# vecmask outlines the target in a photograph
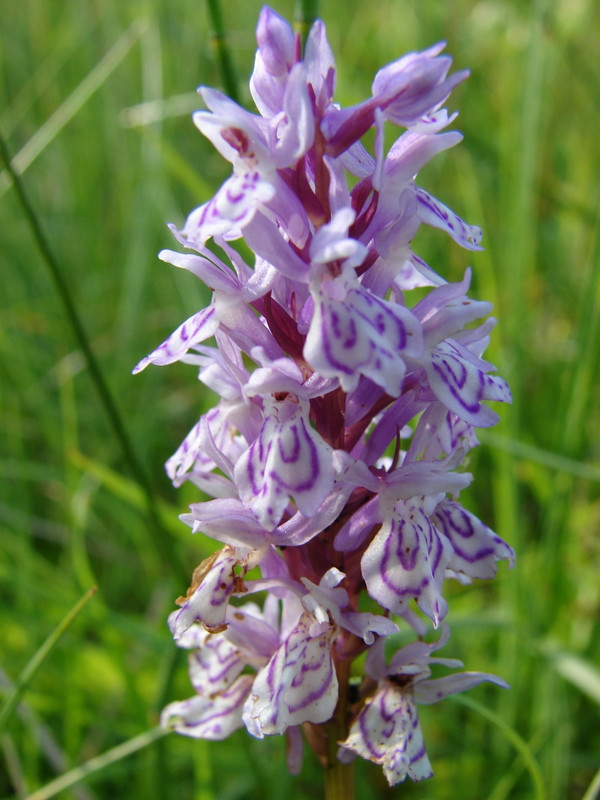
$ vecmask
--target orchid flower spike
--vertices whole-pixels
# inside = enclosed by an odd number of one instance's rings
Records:
[[[443,44],[404,56],[378,70],[366,100],[346,109],[334,100],[336,69],[323,22],[314,23],[303,50],[287,21],[266,6],[258,18],[256,58],[249,88],[258,113],[244,109],[217,90],[200,88],[205,108],[193,116],[198,129],[231,165],[231,175],[211,198],[192,211],[174,238],[187,252],[164,250],[160,259],[193,273],[212,295],[207,308],[201,308],[134,368],[183,362],[197,367],[199,381],[216,394],[214,406],[201,415],[165,467],[176,487],[189,480],[202,492],[181,519],[214,543],[214,554],[201,562],[168,622],[176,644],[188,650],[193,697],[167,705],[161,724],[185,735],[216,740],[243,726],[252,736],[287,735],[289,770],[300,770],[303,735],[326,764],[336,750],[339,765],[359,756],[381,765],[390,784],[432,775],[416,708],[485,681],[506,686],[498,677],[476,672],[431,679],[430,665],[462,666],[456,661],[431,657],[448,640],[446,582],[493,579],[499,561],[514,562],[513,549],[462,504],[458,495],[473,479],[463,466],[469,450],[478,444],[475,429],[493,426],[499,417],[488,403],[511,402],[510,388],[483,356],[494,322],[490,304],[468,297],[471,269],[453,283],[416,254],[412,244],[421,225],[433,226],[470,253],[481,249],[481,233],[417,184],[417,173],[431,158],[461,141],[459,132],[445,130],[456,118],[442,106],[467,72],[453,72]],[[399,128],[396,139],[386,152],[384,132]],[[441,626],[441,638],[433,645],[427,631]]]

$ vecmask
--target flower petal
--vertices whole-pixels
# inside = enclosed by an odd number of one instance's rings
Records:
[[[294,33],[288,22],[266,5],[261,9],[256,32],[256,36],[259,49],[265,67],[270,75],[277,76],[286,75],[294,61]]]
[[[338,695],[338,682],[331,652],[331,641],[336,629],[327,625],[320,635],[311,636],[310,631],[315,624],[312,615],[305,613],[300,619],[295,629],[273,656],[265,668],[258,673],[245,706],[243,718],[250,733],[260,738],[267,734],[283,733],[288,727],[306,722],[321,723],[330,719],[334,711]]]
[[[133,370],[133,374],[137,374],[146,368],[149,364],[164,365],[176,362],[192,348],[214,335],[219,327],[219,321],[215,306],[211,305],[195,314],[183,323],[156,349],[137,364]]]
[[[307,84],[307,76],[305,66],[297,62],[290,72],[283,98],[283,117],[277,122],[276,139],[274,154],[274,161],[279,168],[290,166],[304,156],[313,143],[315,131],[315,120]]]
[[[365,375],[395,398],[400,395],[406,367],[402,354],[419,356],[422,346],[421,326],[415,316],[406,308],[379,298],[362,287],[358,281],[342,276],[324,281],[314,292],[315,310],[304,347],[304,357],[313,368],[326,377],[338,377],[344,391],[349,392],[356,388],[361,375]]]
[[[242,708],[252,684],[253,675],[241,675],[229,689],[212,697],[196,696],[188,700],[172,703],[165,707],[161,715],[161,726],[187,736],[212,740],[223,740],[242,726]]]
[[[254,567],[264,551],[248,550],[244,548],[233,548],[228,545],[202,562],[194,571],[192,585],[188,591],[187,596],[180,601],[182,605],[180,611],[169,618],[172,632],[175,640],[196,622],[200,622],[206,630],[212,633],[224,630],[227,626],[225,621],[228,602],[234,592],[244,591],[240,576],[236,575],[235,568],[241,566],[245,571]]]
[[[465,691],[483,682],[490,682],[502,688],[509,688],[508,684],[502,679],[492,674],[477,672],[462,672],[440,678],[425,681],[415,686],[415,697],[420,704],[432,704],[450,695]]]
[[[438,200],[421,188],[417,187],[416,191],[418,203],[418,211],[420,219],[427,224],[441,229],[447,232],[450,237],[464,248],[469,250],[478,251],[483,249],[480,244],[482,235],[481,229],[476,226],[470,226]]]
[[[294,63],[294,34],[289,24],[281,17],[265,5],[261,11],[256,33],[259,48],[256,53],[254,70],[250,80],[250,92],[257,108],[264,117],[272,117],[281,111],[283,104],[283,97],[289,71]]]
[[[412,690],[403,691],[388,681],[384,681],[381,688],[369,699],[352,725],[349,735],[342,745],[366,759],[383,766],[384,773],[391,786],[403,781],[407,775],[416,781],[431,777],[433,773],[426,753]]]
[[[271,531],[279,522],[292,496],[302,515],[309,517],[314,514],[333,488],[334,474],[332,459],[333,451],[312,428],[308,418],[309,404],[290,394],[281,401],[272,396],[265,398],[265,418],[259,436],[237,462],[234,474],[241,498],[245,505],[252,509],[263,526]]]
[[[212,696],[227,690],[244,669],[246,664],[239,650],[221,634],[207,634],[203,646],[191,653],[189,657],[189,671],[191,683],[199,694],[206,696]]]
[[[252,511],[246,508],[238,498],[221,498],[210,501],[190,505],[190,514],[180,514],[181,521],[191,526],[193,533],[203,532],[208,536],[231,546],[252,549],[259,549],[265,546],[267,532],[257,520]]]
[[[367,254],[367,248],[355,239],[348,236],[348,230],[355,218],[355,213],[349,206],[336,211],[331,220],[320,228],[315,234],[310,245],[310,253],[311,261],[316,264],[323,264],[338,260],[348,260],[348,265],[355,266],[361,264]]]
[[[515,558],[514,551],[498,536],[475,516],[455,501],[444,500],[436,508],[432,520],[437,529],[445,536],[452,545],[453,553],[449,563],[449,569],[472,578],[483,579],[492,579],[497,572],[496,561],[507,559],[512,567]]]
[[[240,238],[243,228],[254,216],[259,206],[273,198],[275,190],[271,183],[261,179],[259,172],[246,172],[238,175],[234,174],[222,185],[213,198],[190,214],[182,231],[189,247],[202,246],[213,236],[223,235],[230,239]]]
[[[511,398],[510,391],[505,381],[497,376],[490,376],[486,374],[492,367],[486,362],[479,359],[457,341],[446,340],[431,350],[429,359],[425,365],[430,386],[438,398],[449,410],[453,411],[463,420],[476,427],[492,427],[498,420],[498,415],[482,403],[486,399],[510,402]]]
[[[384,607],[395,613],[401,614],[406,608],[410,599],[414,597],[422,611],[431,618],[436,627],[446,614],[447,604],[441,594],[441,588],[446,568],[451,557],[451,547],[446,538],[440,535],[417,502],[400,501],[395,504],[393,512],[387,518],[362,557],[361,566],[369,594]]]

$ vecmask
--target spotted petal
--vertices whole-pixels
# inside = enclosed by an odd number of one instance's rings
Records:
[[[492,579],[497,572],[496,561],[507,559],[512,566],[514,562],[514,551],[498,536],[475,516],[455,501],[444,500],[437,506],[432,519],[436,527],[451,542],[453,553],[449,565],[450,569],[469,578]]]
[[[306,612],[300,619],[296,627],[257,676],[245,706],[243,718],[250,733],[260,738],[267,734],[283,733],[288,727],[306,722],[323,723],[332,717],[338,697],[338,682],[331,652],[331,642],[335,629],[325,623],[321,626],[324,630],[316,635],[310,635],[314,628],[314,618]]]
[[[312,428],[308,418],[309,404],[292,395],[288,395],[279,401],[272,396],[265,398],[265,418],[259,436],[239,459],[235,467],[234,475],[243,503],[252,510],[265,528],[271,530],[279,523],[291,496],[295,500],[297,507],[304,516],[312,516],[333,488],[334,476],[332,461],[333,451]]]
[[[502,378],[487,374],[492,368],[490,364],[481,360],[457,341],[448,340],[439,344],[431,351],[430,359],[426,365],[427,376],[431,388],[441,402],[450,410],[455,412],[461,419],[477,427],[491,427],[498,421],[498,415],[482,403],[486,400],[511,402],[511,395],[508,386]]]
[[[415,598],[422,611],[433,620],[436,627],[446,614],[447,604],[441,594],[441,585],[452,554],[451,546],[447,539],[439,534],[424,511],[416,501],[399,501],[394,506],[393,513],[385,515],[384,523],[364,554],[361,563],[363,576],[370,596],[394,613],[401,614],[405,611],[411,598]]]
[[[422,335],[420,323],[407,308],[384,300],[364,289],[357,280],[349,279],[343,275],[323,281],[318,288],[312,290],[315,308],[304,348],[304,355],[309,364],[323,376],[339,378],[342,387],[347,393],[355,389],[361,376],[365,375],[395,398],[400,395],[406,368],[403,355],[418,356],[422,348]]]
[[[390,785],[394,785],[404,780],[407,775],[416,781],[431,777],[433,773],[425,748],[412,688],[405,689],[385,680],[374,696],[369,699],[352,725],[348,738],[343,742],[342,746],[375,763],[383,766],[384,773]]]
[[[212,696],[228,689],[236,678],[240,675],[246,666],[246,662],[239,650],[222,634],[211,634],[205,632],[206,637],[202,646],[189,655],[189,671],[191,682],[198,693],[207,696]]]
[[[213,198],[191,213],[182,232],[189,246],[203,246],[209,238],[220,235],[234,240],[242,235],[242,229],[253,217],[260,205],[272,199],[276,190],[268,181],[262,180],[258,172],[246,172],[238,175],[234,174],[222,185]]]
[[[181,600],[181,609],[169,618],[170,626],[175,640],[196,622],[200,622],[208,632],[219,632],[226,628],[225,620],[228,602],[233,593],[240,590],[240,580],[234,569],[240,565],[247,570],[256,564],[258,551],[249,550],[227,546],[202,562],[194,572],[192,585],[188,591],[187,596]]]
[[[223,402],[202,416],[185,438],[179,448],[166,462],[165,469],[175,486],[179,486],[188,478],[213,497],[230,497],[234,495],[235,488],[229,477],[234,463],[244,448],[235,436],[236,430],[228,419],[229,407]],[[225,475],[212,472],[217,465]],[[213,453],[218,457],[216,462],[212,457]]]
[[[469,225],[438,200],[421,188],[417,188],[418,212],[420,219],[427,224],[445,231],[455,241],[466,249],[476,251],[482,250],[481,244],[482,232],[479,227]]]
[[[198,695],[188,700],[172,703],[165,707],[161,715],[161,726],[187,736],[212,740],[223,740],[242,726],[242,709],[251,687],[253,675],[241,675],[228,690],[211,697]]]
[[[137,374],[146,368],[149,364],[164,365],[176,362],[192,348],[213,336],[219,327],[219,321],[215,306],[211,305],[195,314],[183,323],[156,349],[137,364],[133,370],[133,374]]]

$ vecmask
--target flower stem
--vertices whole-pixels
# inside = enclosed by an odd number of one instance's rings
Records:
[[[344,740],[347,736],[348,730],[347,712],[348,698],[348,684],[350,672],[350,660],[341,660],[336,663],[339,686],[338,702],[334,716],[327,725],[327,763],[325,767],[325,800],[355,800],[354,763],[343,763],[337,757],[339,742]]]
[[[207,0],[209,14],[213,31],[213,42],[217,52],[221,74],[226,92],[235,102],[239,102],[238,82],[234,65],[226,35],[221,8],[219,0]]]
[[[296,0],[295,15],[295,27],[301,38],[304,45],[311,26],[318,16],[319,0]]]
[[[337,761],[337,763],[326,769],[325,776],[325,800],[354,800],[355,794],[355,781],[354,783],[355,766],[354,762],[348,764]]]

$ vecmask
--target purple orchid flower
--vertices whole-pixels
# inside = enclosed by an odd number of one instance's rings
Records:
[[[197,367],[199,381],[219,396],[213,408],[203,413],[165,467],[176,487],[189,480],[205,493],[180,519],[218,544],[213,555],[201,563],[168,623],[177,645],[190,650],[189,670],[195,696],[166,706],[161,724],[186,735],[217,740],[244,726],[255,737],[286,734],[290,771],[300,770],[303,728],[311,745],[330,768],[335,735],[341,763],[358,755],[381,765],[390,783],[431,775],[416,707],[487,680],[505,687],[502,680],[482,673],[460,673],[441,679],[430,678],[430,664],[462,665],[430,655],[449,638],[446,626],[436,646],[422,640],[431,624],[437,628],[450,612],[443,591],[447,578],[467,582],[494,577],[499,560],[514,561],[513,549],[459,502],[460,493],[472,480],[462,463],[477,441],[475,428],[493,426],[499,417],[486,403],[511,401],[509,386],[483,357],[494,323],[490,304],[469,298],[470,268],[461,282],[450,283],[415,253],[412,243],[422,223],[438,229],[467,251],[479,251],[482,234],[415,183],[417,173],[431,158],[461,141],[461,133],[444,130],[456,117],[441,106],[467,72],[452,73],[442,44],[401,58],[376,73],[370,98],[349,109],[335,103],[335,64],[321,20],[312,25],[304,50],[285,19],[264,7],[257,25],[258,49],[249,88],[258,112],[254,115],[214,89],[199,90],[207,108],[193,115],[196,126],[232,165],[232,176],[172,234],[187,253],[164,250],[161,259],[194,275],[213,292],[209,306],[196,312],[133,370],[180,361]],[[418,638],[385,662],[385,646],[399,629]],[[384,131],[391,124],[404,129],[386,153]],[[242,237],[254,256],[251,264],[231,242]],[[349,674],[359,686],[359,702],[351,705]],[[373,152],[367,150],[362,135],[374,129]],[[246,596],[265,593],[262,607]],[[367,652],[363,669],[355,659]]]
[[[374,691],[363,699],[363,703],[340,750],[339,757],[344,760],[351,759],[355,754],[381,765],[390,785],[403,781],[407,775],[416,782],[431,777],[433,773],[426,751],[417,713],[417,704],[432,704],[452,694],[464,691],[485,681],[507,688],[507,684],[497,676],[476,672],[464,672],[437,679],[431,679],[430,664],[436,663],[451,667],[461,667],[462,663],[456,660],[431,657],[431,653],[445,644],[450,633],[447,626],[439,641],[433,644],[418,642],[405,646],[395,653],[388,666],[385,661],[384,640],[380,638],[370,650],[365,665],[365,671],[375,684]]]

